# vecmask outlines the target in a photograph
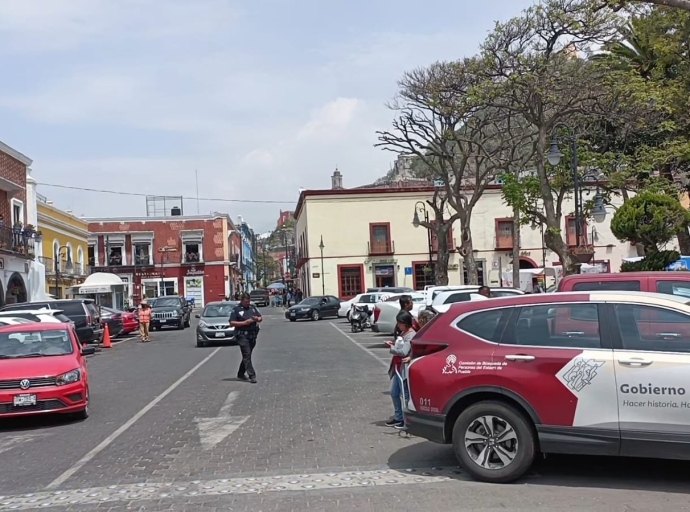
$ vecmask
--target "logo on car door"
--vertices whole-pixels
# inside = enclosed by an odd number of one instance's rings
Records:
[[[575,391],[580,391],[592,383],[593,379],[597,376],[598,370],[605,362],[592,359],[586,359],[583,357],[577,357],[572,362],[572,366],[563,376],[563,380],[567,387]]]

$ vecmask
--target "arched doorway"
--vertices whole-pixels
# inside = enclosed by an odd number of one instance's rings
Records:
[[[26,287],[24,280],[21,274],[15,272],[11,276],[8,282],[6,300],[8,304],[27,302],[28,298]]]
[[[519,268],[522,269],[532,269],[539,268],[536,263],[535,261],[528,257],[522,256],[519,259]]]
[[[5,304],[5,293],[3,285],[1,281],[0,282],[0,307],[4,306]]]

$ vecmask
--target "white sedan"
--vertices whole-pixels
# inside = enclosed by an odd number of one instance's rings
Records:
[[[350,318],[350,314],[352,307],[356,305],[358,306],[375,304],[386,299],[391,294],[375,292],[376,293],[367,293],[359,294],[347,301],[341,302],[338,312],[338,317],[341,318],[345,317],[349,322]]]
[[[399,301],[401,294],[397,294],[390,297],[384,301],[377,304],[374,308],[374,322],[372,326],[373,332],[386,333],[393,333],[396,325],[396,318],[400,310],[400,305]],[[413,308],[410,312],[413,317],[417,317],[420,310],[424,307],[426,294],[419,292],[413,292],[406,294],[411,296],[413,303]]]
[[[449,310],[451,305],[458,302],[484,300],[490,300],[490,299],[477,293],[478,287],[474,291],[470,289],[444,291],[436,295],[433,300],[431,306],[427,306],[439,313],[443,313]],[[512,288],[490,288],[491,298],[495,298],[519,295],[526,293],[521,290]]]
[[[30,323],[34,322],[47,323],[72,323],[71,319],[65,315],[64,315],[62,310],[36,309],[38,310],[12,310],[0,312],[0,321],[7,319],[5,318],[23,319]]]

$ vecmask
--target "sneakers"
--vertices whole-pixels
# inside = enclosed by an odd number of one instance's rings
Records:
[[[406,426],[404,422],[399,422],[398,424],[394,425],[394,427],[395,429],[403,431],[406,430]]]
[[[249,379],[250,383],[254,384],[258,383],[257,382],[256,376],[250,376]]]
[[[399,425],[403,425],[404,427],[404,422],[396,420],[397,419],[392,418],[385,423],[385,426],[390,427],[394,427],[398,428]]]
[[[248,380],[248,377],[244,374],[238,374],[237,377],[238,379],[246,381]]]

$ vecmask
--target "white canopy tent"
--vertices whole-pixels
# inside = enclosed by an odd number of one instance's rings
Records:
[[[113,307],[117,309],[123,309],[124,305],[124,295],[126,283],[116,274],[99,272],[92,274],[86,278],[84,282],[79,285],[69,288],[67,292],[75,296],[88,296],[94,298],[99,305]]]

